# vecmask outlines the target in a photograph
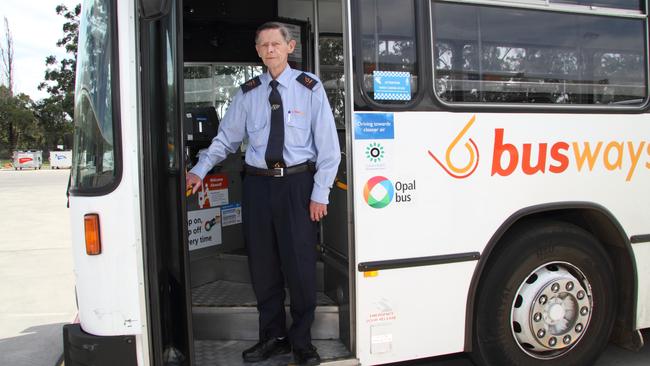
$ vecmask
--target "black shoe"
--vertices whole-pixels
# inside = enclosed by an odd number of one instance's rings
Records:
[[[314,346],[310,344],[305,348],[294,349],[293,351],[294,361],[296,365],[305,366],[312,366],[319,365],[321,361],[320,357],[316,350]]]
[[[291,346],[286,336],[285,338],[281,339],[272,338],[265,340],[259,342],[252,347],[243,351],[242,355],[244,362],[256,362],[263,361],[274,355],[285,354],[291,352]]]

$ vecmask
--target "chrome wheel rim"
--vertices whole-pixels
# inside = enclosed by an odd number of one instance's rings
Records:
[[[559,357],[570,351],[582,338],[587,329],[592,316],[593,300],[591,286],[585,275],[575,266],[566,262],[549,262],[533,270],[524,280],[518,289],[511,307],[511,328],[514,339],[521,350],[532,357],[539,359],[551,359]]]

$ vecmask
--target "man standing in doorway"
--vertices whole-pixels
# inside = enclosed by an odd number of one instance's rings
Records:
[[[201,186],[203,177],[216,165],[238,149],[244,137],[249,137],[245,160],[245,177],[243,183],[243,220],[245,240],[249,258],[249,266],[259,314],[259,343],[243,352],[245,362],[263,361],[274,355],[293,352],[295,362],[300,365],[319,365],[320,357],[311,343],[310,329],[313,322],[316,303],[316,262],[317,224],[327,213],[328,195],[340,162],[340,150],[333,116],[322,84],[314,75],[293,69],[288,64],[288,55],[293,52],[296,44],[287,28],[280,23],[268,22],[257,28],[255,43],[257,53],[267,68],[267,72],[243,84],[220,124],[218,133],[207,150],[199,154],[199,161],[186,177],[186,185],[195,193]],[[287,332],[284,305],[284,279],[286,275],[291,303],[292,325]]]

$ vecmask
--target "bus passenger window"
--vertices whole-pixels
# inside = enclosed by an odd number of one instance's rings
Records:
[[[417,93],[418,62],[417,57],[414,2],[410,0],[363,0],[358,3],[361,23],[361,39],[363,78],[363,90],[368,97],[376,103],[387,104],[405,104],[410,102]]]
[[[643,11],[643,0],[551,0],[550,3],[559,3],[577,5],[589,6],[605,8],[610,8],[623,9]]]
[[[518,104],[624,105],[641,106],[647,97],[645,26],[643,20],[611,16],[594,16],[581,14],[432,2],[433,12],[435,93],[444,102]]]

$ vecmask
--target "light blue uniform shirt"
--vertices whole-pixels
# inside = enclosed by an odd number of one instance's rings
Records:
[[[333,115],[324,89],[320,80],[311,74],[305,73],[317,82],[311,90],[295,79],[303,73],[287,66],[277,79],[279,83],[278,89],[282,99],[284,114],[284,144],[283,155],[286,166],[293,166],[309,161],[316,163],[316,170],[311,198],[315,202],[327,204],[330,189],[336,175],[340,161],[340,149]],[[201,151],[198,155],[200,160],[190,172],[202,178],[217,164],[224,160],[229,153],[234,153],[239,147],[244,138],[249,137],[245,160],[248,165],[266,169],[265,153],[270,130],[271,108],[268,100],[271,89],[269,84],[272,79],[268,72],[259,76],[261,84],[245,93],[240,89],[234,98],[219,126],[219,130],[208,149]]]

